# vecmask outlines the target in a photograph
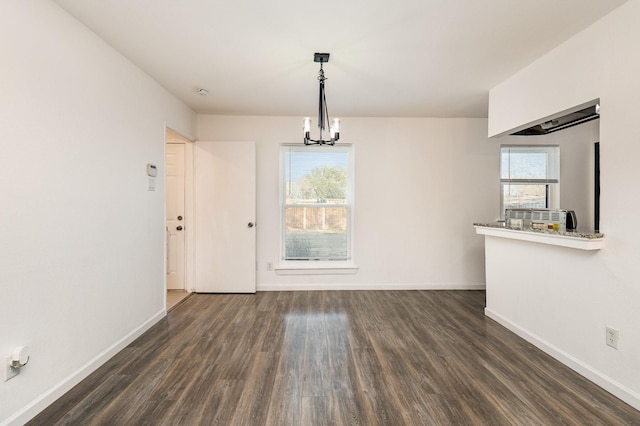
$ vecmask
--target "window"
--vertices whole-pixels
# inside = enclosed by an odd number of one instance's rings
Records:
[[[503,215],[506,208],[559,208],[559,146],[501,146],[501,214]]]
[[[281,145],[281,206],[282,222],[281,245],[282,259],[286,261],[351,261],[353,197],[353,150],[351,145],[320,146],[318,147]]]

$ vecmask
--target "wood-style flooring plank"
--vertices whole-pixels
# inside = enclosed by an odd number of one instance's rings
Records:
[[[31,421],[30,425],[306,425],[603,425],[640,425],[640,413],[483,315],[485,297],[482,291],[304,291],[245,294],[194,295],[175,308],[162,320]]]

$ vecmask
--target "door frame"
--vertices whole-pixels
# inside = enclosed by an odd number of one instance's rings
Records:
[[[184,181],[185,187],[185,209],[184,213],[185,225],[185,290],[190,293],[195,291],[195,262],[194,255],[195,251],[194,242],[194,218],[193,214],[194,208],[193,161],[193,141],[182,135],[165,124],[164,169],[166,172],[166,146],[170,143],[182,143],[185,147],[185,177]],[[164,232],[165,261],[164,270],[166,271],[167,266],[166,264],[167,236]],[[167,195],[165,186],[164,221],[166,225],[166,203]],[[165,273],[164,288],[166,294],[167,283]]]

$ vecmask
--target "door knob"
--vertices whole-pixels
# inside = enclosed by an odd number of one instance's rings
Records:
[[[178,226],[176,229],[179,231],[183,230],[183,227],[182,226]]]
[[[253,222],[249,222],[248,225],[249,228],[251,228],[255,225],[254,224]]]

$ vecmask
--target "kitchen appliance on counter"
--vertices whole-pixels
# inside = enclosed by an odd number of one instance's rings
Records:
[[[566,229],[569,230],[575,230],[577,227],[577,218],[574,210],[567,210],[566,219]]]
[[[559,231],[574,230],[577,226],[577,220],[574,210],[556,209],[526,209],[520,208],[518,209],[505,209],[505,216],[506,226],[518,229],[527,229],[550,230]]]

